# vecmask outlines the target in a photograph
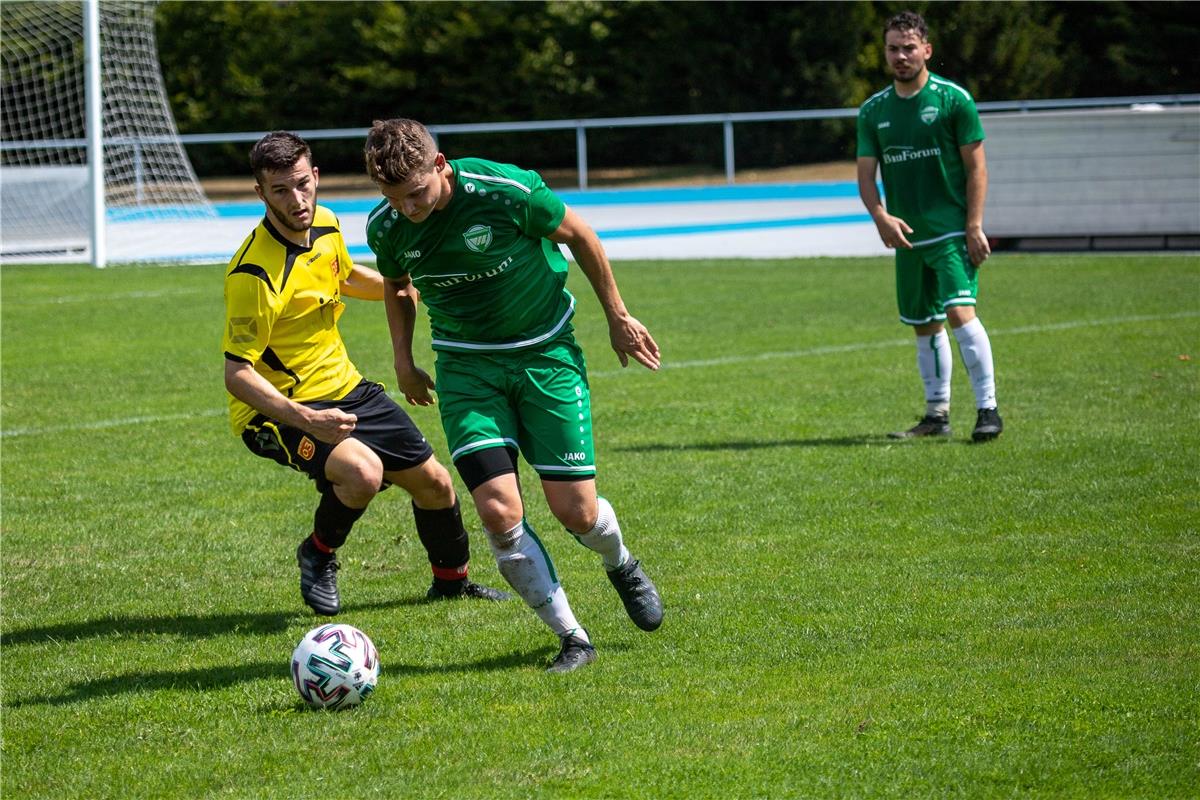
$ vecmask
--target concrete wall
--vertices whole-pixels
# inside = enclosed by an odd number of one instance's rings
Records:
[[[990,114],[983,117],[990,182],[984,227],[990,237],[1194,236],[1200,233],[1200,109],[1072,111]]]

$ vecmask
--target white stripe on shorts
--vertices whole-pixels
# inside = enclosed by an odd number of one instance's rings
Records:
[[[534,469],[539,472],[566,472],[570,473],[583,472],[595,472],[595,466],[580,465],[578,466],[571,465],[567,466],[561,465],[543,465],[533,464]]]
[[[462,455],[468,452],[493,446],[502,444],[511,447],[515,449],[519,449],[517,442],[512,439],[502,437],[475,441],[466,444],[454,451],[451,455],[451,461],[454,461]]]

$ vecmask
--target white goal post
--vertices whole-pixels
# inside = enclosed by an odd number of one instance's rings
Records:
[[[0,264],[24,262],[87,262],[101,268],[108,263],[163,259],[159,243],[178,237],[177,225],[194,226],[215,216],[181,144],[166,95],[158,59],[154,24],[155,0],[5,0],[0,3],[0,52],[2,56],[0,155]]]

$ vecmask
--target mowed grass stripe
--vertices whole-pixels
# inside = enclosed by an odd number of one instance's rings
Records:
[[[344,620],[367,631],[379,647],[384,672],[376,695],[346,715],[305,712],[289,683],[288,655],[316,619],[299,602],[294,546],[310,528],[317,495],[302,477],[249,455],[222,418],[220,267],[2,270],[3,429],[54,432],[3,437],[0,501],[0,698],[3,745],[0,796],[31,798],[291,798],[301,794],[410,798],[1105,797],[1194,798],[1200,718],[1200,411],[1200,262],[1193,256],[999,256],[982,273],[981,315],[994,339],[1005,434],[997,443],[969,446],[974,397],[956,351],[952,441],[895,443],[883,435],[921,412],[910,334],[896,322],[888,258],[615,264],[626,304],[652,330],[675,369],[617,371],[603,319],[576,270],[577,330],[593,367],[601,492],[613,502],[632,548],[658,582],[668,608],[664,628],[647,635],[628,622],[595,557],[554,524],[526,468],[527,511],[600,655],[596,665],[560,681],[542,673],[557,647],[523,605],[423,604],[430,575],[405,496],[393,488],[375,500],[340,553]],[[351,302],[341,323],[362,373],[387,381],[392,361],[381,306]],[[468,503],[475,580],[501,583]],[[436,408],[410,409],[445,461]],[[432,370],[427,333],[418,324],[417,361]],[[48,302],[94,295],[104,302]]]
[[[867,342],[824,346],[799,350],[762,353],[718,358],[664,363],[661,368],[674,370],[745,364],[757,362],[818,356],[911,346],[911,339],[897,339],[879,342]],[[228,409],[205,409],[187,413],[142,416],[85,422],[46,428],[20,428],[0,430],[0,437],[30,436],[175,421],[224,415]],[[989,331],[990,336],[1000,336],[1063,331],[1086,327],[1107,326],[1195,318],[1200,317],[1200,311],[1186,311],[1177,313],[1129,316],[1104,319],[1078,320]],[[594,371],[589,373],[591,378],[610,378],[628,373],[623,369]],[[129,298],[165,296],[169,293],[135,294],[125,295]],[[393,391],[391,395],[397,399],[403,396]]]

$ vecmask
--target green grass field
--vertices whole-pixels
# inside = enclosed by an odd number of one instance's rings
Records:
[[[530,513],[601,656],[594,666],[564,677],[542,673],[557,644],[522,604],[421,603],[429,575],[404,496],[393,489],[377,499],[342,552],[343,619],[370,633],[385,665],[376,695],[351,712],[315,713],[302,708],[287,675],[291,648],[317,621],[300,602],[293,549],[310,524],[317,495],[303,477],[252,457],[228,431],[221,378],[221,267],[2,269],[2,796],[6,798],[351,798],[1196,797],[1200,770],[1200,259],[1188,256],[996,255],[983,270],[981,313],[993,340],[1006,433],[991,445],[968,445],[974,413],[971,389],[955,352],[954,441],[892,443],[883,434],[911,424],[923,409],[910,332],[895,320],[889,259],[617,264],[625,301],[659,338],[667,368],[619,370],[587,283],[575,273],[579,335],[590,355],[602,492],[614,502],[632,549],[660,585],[668,612],[663,629],[647,635],[627,621],[595,558],[554,525],[540,498],[530,495]],[[351,301],[342,326],[358,367],[394,386],[382,306]],[[485,541],[473,535],[474,577],[501,585]],[[413,412],[446,461],[435,410]]]

